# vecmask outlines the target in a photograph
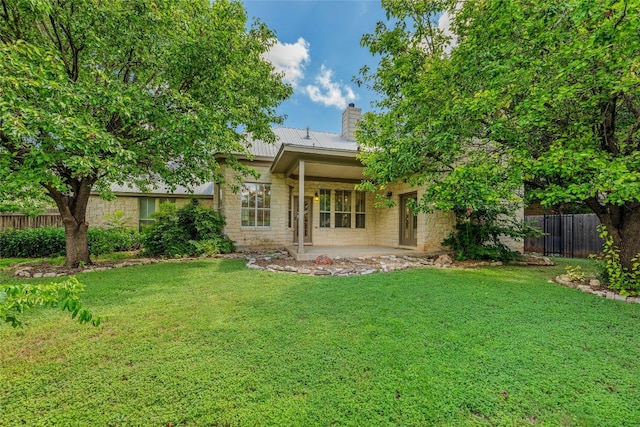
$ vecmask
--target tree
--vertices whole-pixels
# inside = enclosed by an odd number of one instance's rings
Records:
[[[110,183],[135,184],[144,191],[161,182],[173,188],[178,185],[189,186],[221,179],[214,153],[226,153],[230,164],[245,173],[251,172],[234,161],[233,153],[245,153],[244,135],[251,133],[258,139],[274,141],[271,124],[283,121],[274,108],[291,94],[291,89],[261,56],[275,41],[273,33],[262,23],[254,22],[248,30],[243,5],[236,1],[183,0],[165,1],[121,0],[0,0],[0,183],[0,200],[16,200],[15,194],[33,195],[35,187],[54,202],[62,216],[66,234],[67,264],[71,266],[90,262],[86,238],[88,225],[85,216],[90,193],[97,190],[104,197],[110,197]]]
[[[639,0],[624,0],[558,2],[551,0],[421,1],[383,1],[392,24],[379,23],[374,33],[363,36],[362,43],[381,58],[378,70],[363,69],[363,81],[382,94],[378,113],[364,115],[357,137],[366,167],[378,186],[399,179],[426,185],[427,190],[420,204],[422,209],[471,206],[476,209],[492,205],[520,203],[524,187],[528,197],[549,205],[571,202],[584,202],[597,214],[619,248],[622,264],[631,269],[632,259],[640,250],[640,62],[637,35],[640,31]],[[452,34],[438,28],[437,21],[444,11],[450,17]]]
[[[78,294],[83,291],[83,285],[73,277],[62,282],[36,285],[30,284],[0,285],[0,321],[9,323],[15,328],[24,324],[17,316],[27,310],[42,307],[61,307],[63,311],[68,311],[72,318],[76,318],[81,324],[90,322],[97,327],[101,322],[101,317],[94,317],[90,311],[83,309]]]

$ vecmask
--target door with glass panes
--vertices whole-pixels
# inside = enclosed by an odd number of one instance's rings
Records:
[[[418,223],[417,216],[411,206],[411,201],[415,201],[417,198],[417,193],[414,192],[400,195],[400,211],[401,215],[400,222],[400,234],[399,239],[400,245],[409,246],[417,246],[417,225]]]

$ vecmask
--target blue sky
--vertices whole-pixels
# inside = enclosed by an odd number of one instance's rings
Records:
[[[365,112],[371,110],[370,103],[375,94],[353,83],[352,77],[358,75],[360,67],[367,64],[374,69],[377,61],[365,48],[359,47],[362,34],[373,32],[378,21],[385,21],[385,14],[379,2],[371,0],[359,1],[300,0],[294,1],[264,0],[244,0],[249,19],[258,18],[276,32],[278,43],[268,54],[268,58],[277,69],[285,72],[287,81],[294,86],[294,95],[280,106],[279,113],[287,115],[284,126],[298,128],[310,127],[315,130],[339,133],[341,129],[341,114],[347,104],[353,102]]]

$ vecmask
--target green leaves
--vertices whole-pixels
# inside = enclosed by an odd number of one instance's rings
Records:
[[[526,185],[529,197],[547,205],[585,201],[604,221],[609,214],[621,229],[640,207],[640,72],[640,59],[638,0],[598,2],[583,0],[560,4],[553,0],[521,1],[449,2],[432,0],[424,2],[384,2],[393,23],[379,24],[373,34],[363,36],[362,43],[381,56],[379,69],[364,74],[363,80],[382,95],[379,113],[364,116],[358,134],[365,170],[380,187],[397,179],[427,185],[420,208],[434,206],[443,209],[505,205],[513,207],[522,201],[522,189]],[[437,32],[428,33],[440,12],[448,12],[457,45],[453,47]],[[640,231],[638,224],[622,238],[633,239]]]
[[[63,282],[40,285],[21,284],[17,285],[0,285],[0,319],[15,328],[23,325],[18,315],[29,309],[41,307],[60,307],[64,311],[68,311],[73,319],[77,318],[81,324],[90,322],[97,327],[101,322],[101,317],[94,318],[91,312],[83,308],[78,295],[83,290],[83,286],[74,276]]]

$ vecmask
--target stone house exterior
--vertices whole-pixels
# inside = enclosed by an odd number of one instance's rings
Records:
[[[188,203],[193,199],[198,199],[203,206],[213,208],[213,182],[196,187],[191,191],[183,187],[179,187],[172,193],[167,187],[161,186],[146,194],[134,187],[113,185],[112,189],[117,198],[112,201],[101,200],[97,193],[91,194],[86,213],[86,219],[90,226],[105,226],[109,221],[109,217],[118,212],[122,212],[122,219],[127,227],[140,229],[145,224],[153,221],[152,214],[158,210],[161,202],[175,203],[179,207]]]
[[[329,246],[354,246],[369,245],[411,249],[428,253],[442,251],[441,241],[454,229],[455,217],[451,212],[415,213],[408,206],[409,200],[422,196],[422,189],[399,183],[387,186],[386,191],[395,203],[395,207],[375,207],[376,195],[369,192],[359,192],[354,187],[364,179],[362,163],[357,159],[358,147],[354,139],[355,127],[362,111],[351,103],[342,114],[342,133],[338,134],[302,129],[279,127],[274,129],[278,142],[272,145],[257,141],[249,141],[253,159],[241,159],[260,173],[259,179],[244,182],[239,192],[234,192],[226,186],[218,187],[214,200],[214,207],[225,216],[227,224],[224,232],[241,248],[287,247],[289,251],[298,255],[303,254],[305,245]],[[235,172],[225,164],[225,160],[222,156],[219,160],[226,182],[234,182]],[[303,212],[304,221],[298,221],[298,212]]]
[[[252,157],[239,159],[259,172],[259,178],[243,181],[239,191],[232,191],[229,185],[215,185],[211,183],[198,187],[191,195],[183,188],[171,194],[162,189],[144,194],[133,188],[121,187],[113,188],[118,200],[111,202],[102,201],[96,196],[91,199],[88,211],[88,220],[91,225],[105,224],[105,215],[118,210],[123,211],[131,227],[138,227],[151,220],[150,215],[164,201],[171,200],[182,206],[193,197],[224,215],[226,219],[225,232],[240,249],[286,248],[299,259],[304,259],[305,246],[383,246],[431,253],[444,252],[441,242],[454,229],[455,217],[452,212],[414,213],[409,206],[410,200],[422,197],[423,189],[402,183],[387,185],[385,192],[395,203],[394,207],[375,207],[376,194],[356,190],[355,186],[364,179],[362,165],[357,157],[358,147],[354,137],[356,124],[361,116],[361,109],[351,104],[342,113],[342,134],[278,127],[273,130],[277,137],[277,144],[268,144],[256,140],[248,141]],[[236,173],[223,156],[218,156],[218,161],[226,183],[236,182]],[[303,212],[303,221],[298,221],[298,212]],[[514,249],[522,250],[521,245],[511,244]]]

